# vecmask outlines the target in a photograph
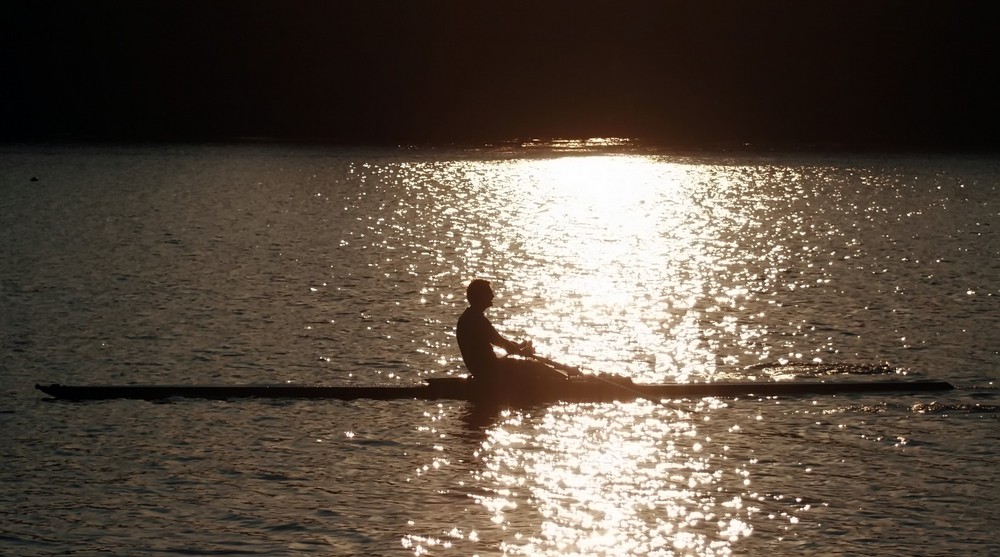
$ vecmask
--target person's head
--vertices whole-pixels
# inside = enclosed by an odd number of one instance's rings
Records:
[[[483,309],[491,306],[495,296],[490,282],[483,279],[476,279],[471,281],[467,288],[467,299],[470,306]]]

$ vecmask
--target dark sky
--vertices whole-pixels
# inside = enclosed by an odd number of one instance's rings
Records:
[[[714,148],[750,143],[764,148],[931,149],[996,149],[998,140],[997,27],[991,2],[948,1],[648,1],[533,0],[524,2],[403,0],[71,1],[6,2],[2,27],[3,104],[1,140],[223,140],[252,137],[372,144],[489,142],[510,139],[607,136],[634,137],[671,146]]]

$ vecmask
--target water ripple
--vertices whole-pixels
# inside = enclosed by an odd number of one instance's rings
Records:
[[[0,552],[22,555],[81,554],[600,555],[863,554],[989,553],[998,546],[987,524],[998,521],[995,370],[1000,363],[995,317],[1000,311],[996,160],[968,157],[680,156],[629,148],[560,145],[473,150],[333,150],[324,147],[212,146],[3,148],[0,178],[0,383],[0,423],[6,433],[0,460]],[[452,327],[464,304],[463,287],[473,276],[494,280],[499,296],[491,316],[507,335],[532,337],[544,354],[591,371],[625,375],[638,382],[853,378],[941,378],[966,388],[905,398],[877,394],[547,406],[511,410],[432,401],[201,401],[41,404],[33,383],[419,383],[427,376],[462,373]],[[18,176],[45,176],[32,184]]]

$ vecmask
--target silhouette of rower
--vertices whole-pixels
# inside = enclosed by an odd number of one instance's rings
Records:
[[[566,374],[538,361],[515,358],[499,358],[493,348],[500,347],[509,354],[531,357],[534,353],[531,341],[527,340],[517,343],[507,339],[498,332],[485,315],[485,310],[493,305],[494,293],[490,282],[482,279],[475,279],[467,286],[467,298],[469,306],[460,317],[456,329],[456,335],[463,360],[473,379],[487,383],[495,383],[537,379],[565,379]]]

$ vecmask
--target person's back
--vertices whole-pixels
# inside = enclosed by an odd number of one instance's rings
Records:
[[[462,357],[466,367],[474,378],[481,378],[490,374],[496,368],[497,358],[493,348],[495,330],[481,309],[470,306],[460,316],[456,329],[456,335]]]

